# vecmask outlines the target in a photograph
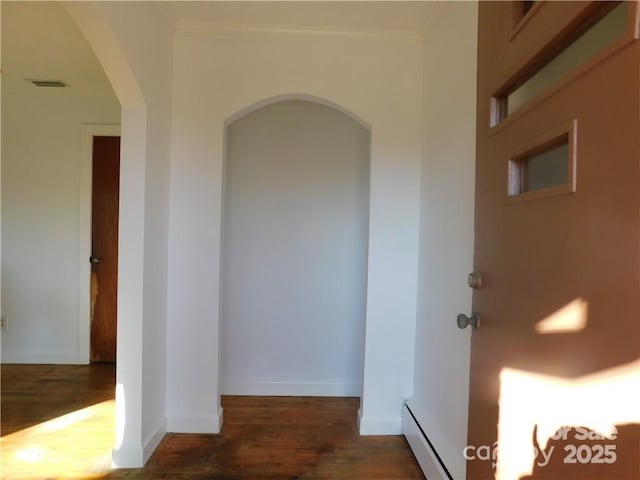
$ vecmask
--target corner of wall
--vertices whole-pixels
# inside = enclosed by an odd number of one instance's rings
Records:
[[[111,464],[112,468],[141,468],[144,464],[144,458],[143,447],[138,448],[126,449],[112,449],[112,462]]]
[[[402,434],[402,418],[400,414],[398,416],[390,417],[379,417],[363,416],[361,408],[358,412],[357,423],[359,434],[364,436],[381,435],[398,435]]]
[[[220,433],[223,423],[223,407],[218,407],[217,415],[209,416],[180,416],[168,415],[167,418],[166,428],[167,432],[176,433],[205,433],[213,434]]]
[[[142,444],[142,448],[143,464],[145,464],[151,456],[162,440],[167,432],[167,420],[163,416],[160,420],[154,429],[152,429],[150,434],[146,437]]]

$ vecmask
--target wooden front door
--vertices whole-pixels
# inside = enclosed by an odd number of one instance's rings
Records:
[[[480,316],[480,326],[472,335],[468,446],[465,450],[468,479],[640,479],[640,245],[640,50],[637,39],[637,5],[583,2],[481,2],[479,8],[476,222],[474,270],[482,274],[483,285],[473,293],[473,310]],[[619,32],[607,31],[615,21],[609,15],[617,16]]]
[[[91,362],[116,362],[117,312],[118,234],[120,155],[120,137],[106,136],[94,136],[93,142],[92,219],[91,294]]]

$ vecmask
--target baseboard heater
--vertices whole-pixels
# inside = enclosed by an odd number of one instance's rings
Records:
[[[423,472],[428,480],[454,480],[426,434],[408,405],[406,403],[403,408],[403,433],[407,440]]]

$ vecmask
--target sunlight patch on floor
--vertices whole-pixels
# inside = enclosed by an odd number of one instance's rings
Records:
[[[22,480],[49,478],[72,480],[101,478],[111,470],[111,453],[114,443],[114,429],[115,401],[109,400],[70,413],[5,436],[0,439],[0,469],[3,478]]]

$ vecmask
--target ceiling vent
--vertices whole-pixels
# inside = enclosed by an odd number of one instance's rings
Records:
[[[68,85],[64,82],[59,80],[44,80],[32,79],[26,79],[34,85],[38,87],[51,87],[60,88],[65,87]]]

